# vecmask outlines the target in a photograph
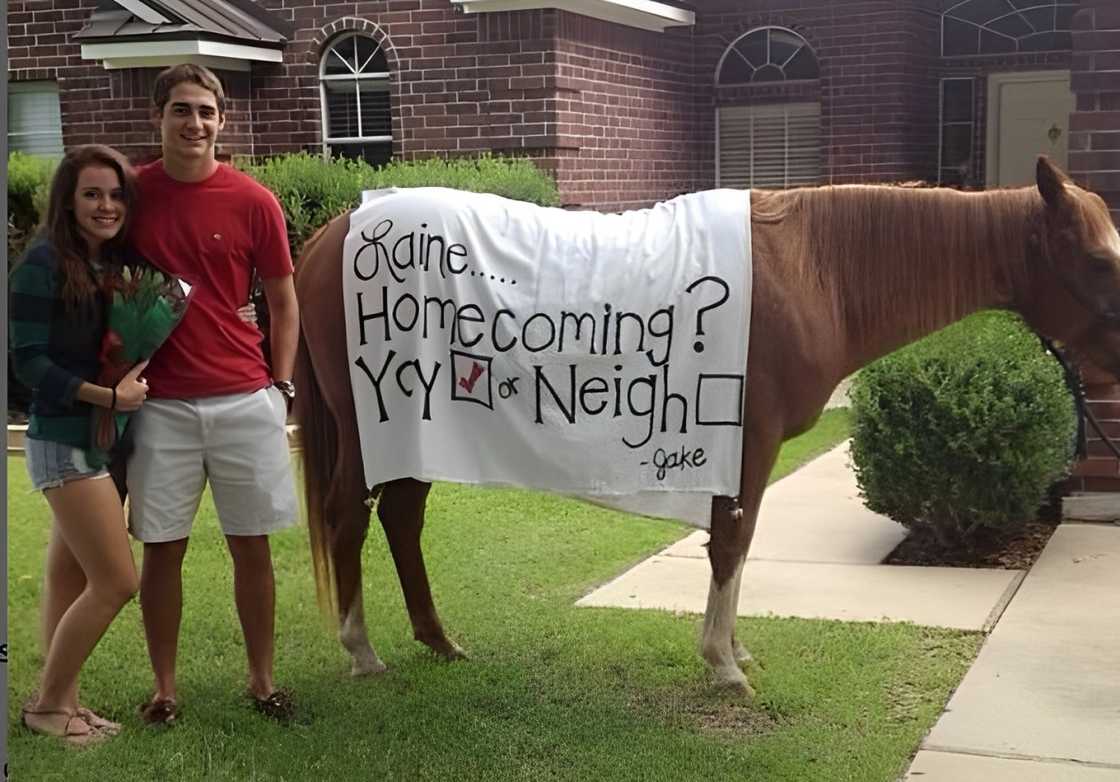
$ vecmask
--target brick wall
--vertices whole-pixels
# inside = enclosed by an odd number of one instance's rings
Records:
[[[265,155],[301,149],[318,149],[321,142],[320,96],[318,75],[321,56],[331,41],[346,32],[361,32],[380,43],[388,58],[393,115],[393,155],[404,160],[424,154],[471,152],[481,147],[468,141],[479,136],[479,121],[472,126],[461,119],[467,114],[477,117],[481,98],[478,56],[484,51],[479,39],[479,16],[456,13],[446,0],[381,0],[377,2],[335,3],[318,0],[264,0],[260,5],[295,25],[295,36],[285,49],[284,63],[255,70],[253,100],[257,127],[256,154]]]
[[[254,64],[252,74],[221,73],[232,99],[219,153],[264,155],[319,147],[321,139],[318,64],[326,43],[345,31],[360,30],[383,43],[390,64],[395,156],[460,155],[490,149],[530,155],[559,177],[564,202],[608,209],[629,207],[714,184],[715,106],[722,101],[821,100],[824,179],[828,182],[936,179],[938,79],[943,75],[977,75],[974,184],[983,184],[985,77],[990,71],[1070,67],[1070,52],[939,61],[939,16],[942,0],[697,0],[698,27],[658,34],[621,27],[556,10],[463,15],[444,0],[373,0],[349,4],[318,0],[261,0],[262,5],[297,28],[280,64]],[[93,10],[96,0],[12,0],[9,17],[11,79],[57,79],[61,92],[66,145],[102,140],[119,146],[136,160],[158,153],[158,136],[148,121],[148,93],[154,71],[105,72],[98,63],[80,60],[79,47],[67,41]],[[716,94],[715,67],[728,44],[743,32],[762,25],[788,26],[807,38],[818,56],[822,78],[787,89],[765,86]],[[1115,122],[1116,94],[1099,90],[1081,95],[1078,122]],[[1086,144],[1112,144],[1107,127],[1092,134],[1087,126],[1079,138]],[[1085,0],[1106,10],[1109,0]],[[1083,149],[1087,155],[1109,150]]]
[[[1087,186],[1105,198],[1112,210],[1114,220],[1120,226],[1120,5],[1113,0],[1082,0],[1083,9],[1074,18],[1074,45],[1071,84],[1077,99],[1076,112],[1071,116],[1070,155],[1070,172],[1078,182]],[[1088,429],[1089,458],[1077,466],[1071,484],[1074,489],[1088,491],[1120,491],[1120,460],[1115,459],[1092,430]],[[1112,440],[1120,443],[1120,385],[1115,384],[1115,379],[1092,367],[1083,369],[1090,406]]]
[[[695,153],[690,147],[692,111],[690,33],[656,34],[615,28],[609,24],[554,10],[468,15],[453,11],[445,0],[406,0],[339,6],[271,0],[264,5],[299,28],[282,64],[254,77],[255,154],[270,154],[319,143],[318,63],[325,44],[345,30],[360,30],[383,43],[390,64],[395,158],[406,159],[425,156],[475,154],[483,149],[528,155],[558,176],[564,203],[620,210],[695,188]]]
[[[564,202],[617,210],[636,207],[710,185],[712,146],[701,129],[700,116],[710,111],[710,104],[701,105],[696,96],[691,31],[671,31],[662,34],[627,30],[571,13],[557,12],[556,95],[557,146],[562,174],[561,194]]]
[[[699,28],[650,34],[559,11],[483,14],[459,14],[444,0],[384,0],[337,4],[320,0],[262,0],[265,7],[297,28],[280,65],[254,64],[252,74],[220,73],[232,99],[220,153],[265,155],[320,146],[318,61],[327,42],[347,30],[360,30],[383,43],[390,64],[395,157],[474,154],[481,150],[516,151],[534,157],[559,176],[564,202],[608,209],[627,208],[714,184],[714,69],[727,44],[739,33],[766,23],[799,30],[817,50],[823,73],[819,83],[801,87],[801,98],[821,99],[826,180],[835,182],[931,178],[936,158],[936,77],[930,67],[936,52],[936,16],[919,12],[922,2],[760,0],[749,15],[729,0],[698,2]],[[80,60],[78,45],[67,42],[92,11],[96,0],[13,0],[10,13],[12,79],[57,79],[61,90],[65,145],[101,140],[117,145],[135,159],[148,159],[158,153],[158,136],[148,122],[148,93],[154,71],[105,72],[98,63]],[[752,91],[751,99],[771,99],[764,88]]]
[[[937,73],[934,65],[938,54],[935,16],[929,14],[930,3],[919,0],[768,0],[747,4],[728,0],[711,0],[699,4],[697,59],[697,88],[711,105],[737,96],[715,95],[712,85],[718,60],[728,44],[744,32],[766,25],[790,28],[806,39],[815,51],[820,68],[819,83],[798,86],[807,97],[818,96],[821,103],[822,163],[825,183],[927,179],[935,175],[937,143]],[[702,114],[701,137],[714,138],[714,111]],[[783,94],[760,91],[744,96],[749,100],[783,100]]]

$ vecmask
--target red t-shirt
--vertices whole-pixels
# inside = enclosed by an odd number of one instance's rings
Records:
[[[161,398],[193,398],[254,391],[270,384],[270,373],[260,346],[262,336],[256,325],[242,321],[235,311],[248,302],[253,269],[263,278],[287,276],[293,271],[282,210],[272,193],[248,176],[224,164],[203,182],[185,183],[170,178],[159,160],[138,170],[139,197],[130,238],[136,250],[156,266],[178,276],[193,286],[192,298],[183,320],[153,357],[144,374],[149,384],[149,396]]]

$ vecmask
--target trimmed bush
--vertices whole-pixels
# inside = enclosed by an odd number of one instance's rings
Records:
[[[324,160],[321,156],[299,153],[268,158],[257,162],[237,161],[238,167],[253,177],[276,195],[284,212],[292,255],[295,259],[303,244],[316,230],[338,214],[356,205],[363,189],[362,182],[372,175],[373,169],[363,161],[340,159]]]
[[[58,161],[55,159],[28,155],[17,151],[9,154],[8,161],[8,247],[9,267],[18,259],[33,235],[47,206],[50,182]]]
[[[274,157],[257,162],[239,161],[238,166],[272,191],[280,202],[285,214],[293,257],[297,257],[304,243],[316,230],[338,214],[359,204],[362,191],[391,187],[439,186],[477,192],[487,192],[543,205],[557,205],[559,200],[555,183],[528,160],[485,156],[475,159],[395,161],[377,170],[361,160],[329,159],[304,152]]]
[[[965,544],[981,528],[1008,529],[1034,520],[1050,485],[1067,474],[1073,455],[1077,423],[1074,405],[1057,362],[1043,350],[1038,339],[1012,314],[985,311],[884,358],[861,371],[852,389],[853,423],[852,456],[859,486],[868,508],[884,514],[910,529],[927,528],[945,545]]]

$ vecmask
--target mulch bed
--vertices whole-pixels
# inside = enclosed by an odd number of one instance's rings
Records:
[[[945,547],[929,532],[922,530],[911,532],[884,560],[883,564],[985,568],[1027,570],[1033,565],[1061,521],[1061,496],[1054,492],[1040,510],[1036,520],[1006,532],[981,529],[973,537],[969,546]]]

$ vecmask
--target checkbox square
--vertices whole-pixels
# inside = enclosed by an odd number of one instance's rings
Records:
[[[744,375],[736,374],[701,373],[698,377],[695,408],[696,412],[696,426],[742,426],[743,396],[745,381]]]
[[[469,402],[493,409],[492,378],[491,370],[493,357],[452,350],[450,356],[452,379],[451,400],[456,401]]]

